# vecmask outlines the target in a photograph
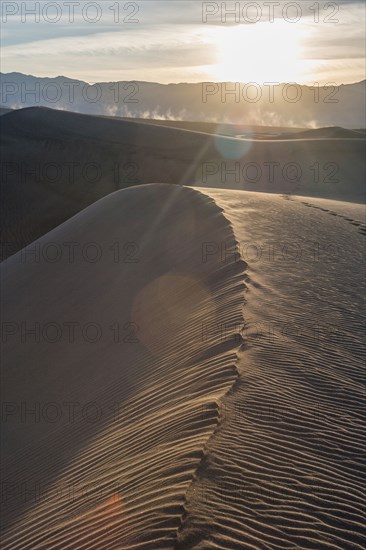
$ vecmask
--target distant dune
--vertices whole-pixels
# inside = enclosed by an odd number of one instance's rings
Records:
[[[197,189],[157,184],[122,190],[105,197],[2,263],[3,321],[5,328],[2,368],[3,390],[7,402],[2,425],[4,445],[3,550],[55,549],[210,549],[219,548],[267,550],[364,548],[363,515],[364,508],[363,473],[364,333],[362,303],[364,292],[364,235],[360,232],[361,205],[350,204],[262,193],[217,189]]]
[[[14,110],[10,108],[7,108],[0,106],[0,116],[11,112]]]
[[[299,132],[294,135],[292,133],[288,135],[294,139],[327,139],[359,139],[364,137],[360,131],[346,129],[338,127],[328,127],[326,128],[322,128],[310,130],[303,131]]]
[[[327,138],[340,139],[359,139],[364,137],[364,130],[350,130],[339,127],[329,127],[313,129],[293,128],[274,126],[237,125],[233,124],[220,124],[209,122],[196,122],[165,120],[158,120],[135,118],[123,118],[127,121],[133,121],[148,124],[167,126],[173,128],[179,128],[187,130],[231,137],[245,137],[256,139],[323,139]]]
[[[299,134],[268,136],[269,128],[255,128],[255,137],[251,139],[252,129],[248,127],[246,137],[238,139],[213,134],[213,127],[195,126],[195,131],[150,123],[84,115],[42,108],[29,108],[5,114],[1,119],[2,171],[2,220],[3,258],[19,250],[97,200],[116,190],[134,185],[156,182],[305,195],[360,202],[364,200],[365,163],[364,154],[365,140],[363,136],[350,140],[351,132],[341,129],[325,129]]]
[[[231,137],[241,135],[246,131],[250,137],[250,135],[264,135],[273,136],[284,133],[296,133],[305,129],[301,128],[293,128],[274,126],[239,125],[224,123],[226,124],[220,124],[212,122],[197,122],[191,121],[169,120],[134,118],[123,118],[127,121],[133,121],[148,124],[160,125],[175,128],[179,128],[192,131],[197,131],[217,135],[225,135]]]

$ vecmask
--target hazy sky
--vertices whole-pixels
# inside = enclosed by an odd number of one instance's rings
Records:
[[[313,84],[314,82],[338,84],[359,81],[365,79],[365,1],[318,2],[305,0],[290,2],[286,0],[249,2],[202,2],[194,0],[148,0],[132,2],[107,0],[97,2],[83,1],[67,1],[17,2],[3,0],[1,4],[2,30],[2,72],[16,71],[39,76],[66,76],[91,82],[121,80],[142,80],[166,83],[228,80],[259,83],[283,81]],[[230,15],[236,6],[236,12]]]

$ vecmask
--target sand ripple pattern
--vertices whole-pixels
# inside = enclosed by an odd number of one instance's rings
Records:
[[[18,414],[10,415],[3,424],[3,435],[7,443],[3,479],[8,488],[3,508],[4,526],[2,545],[3,550],[150,549],[173,548],[182,517],[187,490],[206,451],[205,445],[219,423],[220,400],[237,378],[236,364],[240,338],[221,343],[204,330],[207,323],[227,323],[234,327],[241,321],[244,289],[243,274],[245,264],[234,255],[232,261],[222,262],[219,256],[202,257],[204,243],[222,242],[235,252],[236,246],[231,226],[213,200],[192,189],[163,185],[150,185],[115,193],[93,205],[38,241],[41,248],[51,242],[61,245],[66,242],[101,243],[104,254],[99,262],[92,264],[77,259],[72,264],[63,257],[58,263],[24,261],[21,251],[3,263],[4,321],[42,322],[97,322],[105,328],[118,320],[121,327],[134,321],[136,341],[111,342],[109,331],[98,343],[34,342],[31,337],[22,342],[10,337],[4,349],[4,392],[8,402],[27,405],[72,402],[96,404],[103,413],[99,421],[87,422],[76,413],[74,423],[65,414],[55,423],[36,421],[30,415],[24,423]],[[114,262],[109,253],[111,243],[137,243],[137,263]]]
[[[208,452],[199,469],[188,494],[185,518],[175,547],[181,549],[201,549],[214,548],[264,550],[327,549],[331,550],[360,549],[365,547],[364,524],[365,498],[364,460],[365,348],[363,308],[364,280],[363,236],[344,220],[319,210],[274,196],[222,191],[209,191],[232,222],[241,251],[246,251],[245,243],[256,243],[264,250],[260,262],[248,261],[248,276],[242,335],[246,345],[238,361],[239,378],[222,402],[223,420],[208,444]],[[283,258],[282,245],[302,245],[302,255]],[[331,243],[340,247],[337,255],[328,256]],[[317,254],[315,258],[310,254],[309,243],[316,243]],[[270,258],[264,253],[267,242],[272,245]]]

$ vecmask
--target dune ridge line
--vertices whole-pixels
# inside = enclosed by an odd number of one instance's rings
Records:
[[[15,336],[5,344],[3,379],[8,400],[15,403],[96,402],[104,414],[98,423],[88,423],[80,417],[72,425],[63,418],[58,424],[21,422],[15,414],[3,427],[8,443],[4,459],[5,481],[16,487],[29,481],[49,487],[40,500],[23,502],[11,492],[4,504],[3,549],[27,549],[174,548],[179,528],[184,524],[185,502],[188,489],[205,456],[205,447],[220,422],[220,399],[233,387],[238,375],[236,364],[241,341],[236,328],[242,323],[246,265],[240,257],[232,227],[214,200],[194,189],[160,184],[151,184],[116,192],[92,205],[28,247],[75,241],[81,243],[98,242],[105,253],[99,262],[91,265],[77,257],[71,265],[64,256],[58,263],[24,261],[25,251],[18,252],[2,264],[3,288],[7,290],[4,302],[4,320],[21,319],[28,323],[44,320],[60,323],[71,318],[82,325],[96,318],[103,328],[117,319],[122,327],[131,319],[139,328],[137,344],[117,345],[106,337],[92,346],[83,340],[74,344],[25,341],[20,346]],[[128,265],[115,263],[108,253],[110,242],[138,243],[139,261]],[[58,489],[76,484],[95,488],[86,496],[78,491],[74,499]],[[117,418],[110,405],[117,402],[119,406]],[[203,257],[204,246],[213,252]],[[218,337],[224,325],[225,337]]]
[[[185,496],[184,511],[181,519],[181,523],[177,529],[177,537],[174,548],[177,550],[182,547],[178,536],[183,530],[185,526],[185,520],[188,514],[186,507],[189,499],[188,495],[194,481],[198,479],[200,470],[202,468],[209,455],[209,443],[214,437],[217,431],[222,425],[224,418],[222,407],[223,400],[234,391],[235,386],[238,382],[241,375],[237,367],[237,363],[239,359],[238,351],[244,347],[245,343],[242,336],[242,331],[238,329],[236,336],[240,345],[239,344],[234,366],[235,368],[235,377],[231,386],[228,387],[224,394],[220,396],[216,403],[217,407],[217,423],[207,440],[204,446],[201,459],[192,476],[192,480],[186,491]],[[225,215],[224,210],[220,207],[218,205],[214,198],[206,195],[201,191],[194,189],[194,191],[202,194],[203,196],[208,198],[215,206],[215,207],[220,209],[223,216],[232,232],[234,248],[234,252],[239,263],[242,267],[243,280],[245,280],[245,268],[248,266],[241,256],[239,244],[236,238],[233,225]],[[244,316],[242,313],[239,326],[242,327],[244,320]],[[244,295],[240,306],[243,308],[245,303]],[[243,294],[247,286],[244,285]]]

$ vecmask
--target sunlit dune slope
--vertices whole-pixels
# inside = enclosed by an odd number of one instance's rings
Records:
[[[209,442],[208,449],[188,493],[187,515],[179,532],[177,548],[277,549],[354,549],[361,550],[365,546],[364,525],[364,466],[365,326],[363,310],[365,287],[364,235],[340,211],[351,213],[353,205],[333,206],[333,213],[304,205],[299,199],[289,200],[271,195],[219,190],[211,190],[210,194],[224,210],[233,225],[242,257],[247,263],[246,300],[241,331],[245,345],[239,356],[237,382],[222,402],[223,422]],[[213,325],[212,330],[220,341],[226,341]],[[335,207],[342,215],[334,215]]]

